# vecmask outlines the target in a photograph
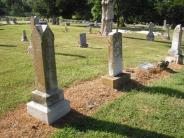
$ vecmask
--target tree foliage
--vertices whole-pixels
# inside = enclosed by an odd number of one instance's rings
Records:
[[[37,15],[46,17],[61,16],[64,18],[85,19],[97,20],[100,21],[101,19],[101,0],[33,0],[0,0],[0,15],[4,15],[23,16]],[[128,23],[150,22],[150,21],[161,24],[165,18],[171,24],[176,24],[180,23],[184,24],[184,0],[117,0],[120,8],[120,21],[124,21]],[[115,17],[115,22],[117,19],[117,11]],[[117,8],[115,6],[115,11]]]

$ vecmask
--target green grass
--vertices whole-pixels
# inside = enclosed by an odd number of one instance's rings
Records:
[[[34,86],[34,73],[32,63],[32,59],[31,55],[28,55],[26,51],[29,43],[21,43],[21,34],[23,29],[25,29],[30,39],[31,30],[29,25],[1,25],[0,28],[0,93],[0,116],[7,111],[11,110],[21,103],[26,103],[31,97],[31,91],[35,89]],[[107,73],[107,47],[108,43],[107,39],[95,34],[87,34],[88,42],[90,48],[86,49],[82,49],[78,47],[79,33],[82,32],[87,32],[89,28],[78,26],[80,27],[74,26],[69,28],[70,31],[66,33],[64,31],[64,26],[50,26],[55,35],[55,43],[56,55],[57,71],[58,81],[59,87],[68,87],[73,84],[82,81],[93,79]],[[170,46],[171,45],[162,41],[159,43],[160,37],[154,42],[149,42],[144,39],[146,35],[130,34],[123,38],[123,45],[124,67],[134,67],[143,62],[148,61],[152,62],[157,61],[164,58]],[[94,32],[100,31],[97,28]]]
[[[81,115],[80,114],[81,118],[77,118],[76,120],[62,128],[58,129],[57,133],[52,136],[55,138],[71,138],[75,137],[86,138],[103,138],[101,137],[108,138],[137,137],[154,137],[152,138],[161,137],[159,138],[168,137],[175,137],[180,138],[184,137],[184,89],[183,85],[184,77],[184,68],[180,73],[174,74],[171,78],[159,81],[149,86],[146,86],[138,90],[133,90],[113,102],[103,106],[94,116],[88,117]],[[79,114],[78,112],[74,114]]]

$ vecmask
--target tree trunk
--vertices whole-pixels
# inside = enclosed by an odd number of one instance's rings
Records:
[[[102,0],[102,20],[101,18],[102,23],[101,28],[101,32],[102,36],[106,36],[111,32],[112,32],[113,23],[114,15],[114,1],[116,0]]]

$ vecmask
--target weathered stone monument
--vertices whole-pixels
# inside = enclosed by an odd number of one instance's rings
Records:
[[[63,90],[58,89],[57,77],[56,72],[55,54],[54,45],[54,35],[48,25],[44,25],[36,24],[33,29],[31,39],[33,50],[32,48],[35,72],[36,78],[35,85],[36,83],[36,90],[32,92],[32,101],[27,104],[27,110],[29,114],[36,118],[49,124],[50,124],[57,120],[68,113],[70,110],[69,101],[65,100]],[[31,23],[34,24],[36,23]]]
[[[91,35],[92,31],[92,27],[93,29],[92,25],[89,25],[89,32]]]
[[[118,32],[111,32],[109,35],[109,42],[108,51],[109,55],[108,56],[108,70],[109,72],[107,76],[103,76],[102,79],[103,84],[111,87],[115,89],[121,89],[130,79],[130,74],[124,73],[122,71],[123,66],[122,65],[122,34]]]
[[[101,21],[102,23],[101,28],[101,32],[102,36],[108,36],[109,33],[112,32],[113,21],[114,17],[114,6],[115,0],[102,0],[102,17]]]
[[[88,46],[86,38],[86,33],[81,33],[80,36],[80,40],[79,44],[81,48],[87,48]]]
[[[58,17],[56,20],[56,25],[60,25],[60,19]]]
[[[164,30],[168,29],[166,28],[167,26],[167,20],[164,20],[163,29]]]
[[[6,19],[6,24],[10,24],[10,20],[7,16]]]
[[[28,41],[26,33],[26,30],[23,30],[22,35],[21,41],[23,42],[27,42]]]
[[[15,18],[13,18],[12,21],[13,24],[17,24],[17,19]]]
[[[149,28],[149,32],[147,36],[147,40],[150,41],[154,41],[155,37],[153,31],[154,31],[154,27],[155,25],[151,22],[150,21]]]
[[[169,62],[170,63],[183,64],[183,58],[182,51],[181,47],[182,35],[183,32],[182,27],[181,25],[177,25],[175,29],[174,28],[172,43],[171,49],[168,51],[168,55],[165,60]]]
[[[68,32],[69,31],[68,26],[67,22],[66,24],[65,22],[65,32]]]
[[[166,40],[170,40],[170,26],[171,25],[167,24],[165,30],[163,34],[163,39]]]
[[[40,21],[38,17],[36,16],[32,16],[30,21],[31,25],[31,29],[34,29],[36,24],[39,24],[39,20]]]

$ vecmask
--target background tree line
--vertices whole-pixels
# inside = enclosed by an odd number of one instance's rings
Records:
[[[96,20],[100,21],[101,17],[101,0],[0,0],[0,16],[6,15],[17,16],[26,16],[37,15],[45,17],[57,17],[61,16],[68,19],[79,19]],[[119,2],[118,4],[120,8],[121,21],[126,21],[124,22],[129,23],[149,22],[151,21],[162,25],[164,19],[167,19],[170,24],[174,24],[182,23],[184,26],[184,0],[118,0]],[[117,16],[115,14],[115,21]]]

